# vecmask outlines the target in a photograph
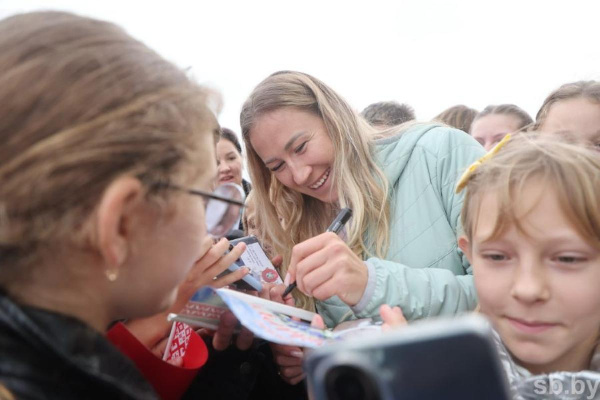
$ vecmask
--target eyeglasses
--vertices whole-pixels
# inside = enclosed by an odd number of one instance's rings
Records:
[[[212,193],[194,189],[190,189],[168,183],[160,183],[159,185],[172,189],[183,191],[192,195],[202,196],[204,200],[206,229],[208,234],[215,238],[219,238],[225,235],[233,228],[239,224],[242,209],[245,207],[244,202],[244,193],[242,188],[238,185],[232,183],[228,183],[220,185]]]

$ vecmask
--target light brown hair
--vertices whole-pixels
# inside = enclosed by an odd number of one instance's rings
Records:
[[[585,98],[595,103],[600,103],[600,82],[591,80],[589,81],[580,81],[564,84],[550,94],[544,101],[537,114],[534,129],[539,130],[547,116],[552,105],[560,101],[577,98]]]
[[[566,141],[559,135],[537,135],[533,133],[516,135],[492,157],[481,164],[467,183],[461,218],[464,232],[468,239],[472,238],[479,213],[484,208],[481,202],[482,193],[491,191],[496,193],[498,202],[498,215],[491,239],[501,234],[506,227],[513,224],[520,229],[519,221],[515,213],[515,207],[523,190],[534,179],[542,183],[550,189],[545,195],[556,194],[562,209],[577,231],[593,245],[600,248],[600,174],[600,158],[595,151]]]
[[[113,24],[60,12],[36,12],[9,17],[0,23],[0,142],[0,278],[21,273],[22,267],[39,261],[41,252],[66,243],[82,245],[80,235],[86,220],[105,189],[115,178],[125,175],[136,177],[146,184],[149,196],[159,199],[168,195],[155,183],[185,176],[187,180],[202,174],[204,160],[214,163],[214,149],[199,146],[200,138],[214,133],[218,128],[214,115],[207,107],[208,92],[190,81],[183,72]]]
[[[461,130],[468,133],[470,132],[471,125],[478,112],[477,110],[468,107],[464,105],[457,105],[449,108],[444,111],[435,117],[433,121],[439,121],[445,124],[450,126]]]
[[[472,126],[475,121],[488,115],[496,114],[514,116],[519,122],[518,127],[518,131],[526,128],[530,126],[533,122],[533,120],[529,114],[525,111],[519,107],[513,104],[502,104],[498,105],[490,105],[476,115],[471,125]]]

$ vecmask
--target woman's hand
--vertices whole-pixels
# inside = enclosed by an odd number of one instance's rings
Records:
[[[294,246],[286,280],[286,284],[296,281],[299,290],[308,295],[320,300],[324,300],[336,295],[348,305],[353,306],[359,302],[364,292],[368,278],[368,271],[364,263],[335,233],[327,232],[307,240]]]

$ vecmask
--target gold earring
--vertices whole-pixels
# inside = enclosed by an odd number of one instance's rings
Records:
[[[118,269],[114,269],[112,270],[106,270],[105,273],[107,278],[110,282],[114,282],[117,280],[118,276]]]

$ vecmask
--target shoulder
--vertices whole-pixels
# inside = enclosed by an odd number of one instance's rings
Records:
[[[434,159],[444,158],[453,153],[460,153],[460,158],[464,158],[468,161],[473,161],[482,156],[484,151],[480,144],[469,135],[464,132],[444,125],[415,123],[406,127],[400,127],[399,131],[394,135],[374,141],[374,155],[377,160],[384,168],[391,163],[407,163],[417,155],[421,158]]]

